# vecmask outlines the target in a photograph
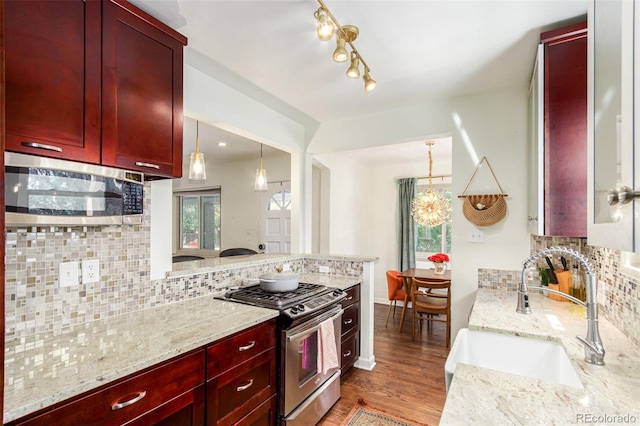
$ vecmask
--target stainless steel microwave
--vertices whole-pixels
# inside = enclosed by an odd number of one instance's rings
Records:
[[[94,165],[9,152],[5,152],[5,225],[94,225],[139,224],[143,222],[144,177],[141,173]]]

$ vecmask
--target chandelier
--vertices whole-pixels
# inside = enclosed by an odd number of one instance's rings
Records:
[[[431,146],[436,143],[433,141],[428,141],[424,143],[429,146],[428,158],[429,162],[428,189],[426,193],[422,192],[418,193],[416,197],[412,201],[411,214],[415,222],[424,226],[437,226],[449,219],[449,203],[443,197],[442,193],[432,191],[432,163]]]
[[[353,43],[359,35],[359,30],[357,26],[353,25],[340,25],[335,17],[322,0],[317,0],[320,6],[314,14],[317,22],[317,34],[320,40],[327,41],[331,39],[335,33],[336,39],[336,48],[333,54],[334,61],[339,62],[345,62],[350,59],[350,65],[346,72],[346,76],[350,78],[356,79],[360,77],[360,73],[359,64],[362,63],[363,69],[363,74],[364,88],[366,92],[371,92],[377,86],[377,82],[369,76],[370,69],[358,51]],[[349,53],[344,46],[348,44],[352,51]]]

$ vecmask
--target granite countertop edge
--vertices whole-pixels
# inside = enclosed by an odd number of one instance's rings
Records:
[[[450,387],[440,421],[440,425],[477,424],[545,424],[602,423],[620,422],[626,418],[640,421],[640,407],[637,402],[637,387],[640,382],[640,349],[610,322],[600,316],[600,333],[606,353],[604,366],[596,366],[584,362],[584,348],[574,336],[586,336],[587,324],[584,308],[572,303],[556,302],[540,294],[530,293],[531,315],[524,315],[516,312],[517,292],[500,290],[479,289],[469,321],[468,329],[513,335],[559,343],[564,347],[584,387],[580,389],[464,364],[458,364]]]

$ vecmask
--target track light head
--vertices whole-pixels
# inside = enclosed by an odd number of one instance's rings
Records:
[[[350,78],[359,78],[360,76],[358,55],[354,52],[352,50],[351,55],[351,64],[349,68],[348,68],[346,72],[346,76]]]
[[[363,77],[365,90],[366,92],[370,92],[374,90],[377,86],[377,82],[369,76],[369,69],[365,67]]]
[[[320,40],[324,41],[328,41],[333,37],[335,30],[334,24],[327,15],[325,10],[321,7],[316,11],[314,15],[317,21],[317,34]]]
[[[334,61],[339,62],[346,62],[349,57],[348,53],[345,47],[345,40],[338,32],[337,37],[337,46],[335,50],[334,49],[333,57]]]

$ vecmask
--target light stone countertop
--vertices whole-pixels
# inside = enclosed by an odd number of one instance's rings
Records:
[[[213,294],[75,326],[64,334],[55,336],[39,336],[39,340],[31,341],[20,339],[5,342],[4,421],[8,422],[76,395],[205,345],[277,316],[278,311],[214,299]]]
[[[497,290],[479,289],[469,322],[469,329],[521,336],[560,343],[565,349],[584,387],[580,389],[459,363],[453,378],[440,421],[440,425],[546,425],[589,424],[624,424],[640,422],[640,349],[608,321],[599,316],[600,333],[605,351],[605,366],[595,366],[584,362],[584,348],[574,336],[586,336],[587,326],[586,315],[583,307],[567,302],[558,302],[530,291],[531,316],[516,313],[517,293]],[[554,315],[558,322],[553,326],[546,315]]]
[[[315,254],[256,254],[252,255],[245,255],[224,257],[207,258],[200,260],[173,263],[172,270],[167,273],[167,278],[206,273],[214,271],[244,267],[263,264],[270,262],[284,262],[302,259],[365,262],[377,261],[378,257],[363,256],[331,255]]]

